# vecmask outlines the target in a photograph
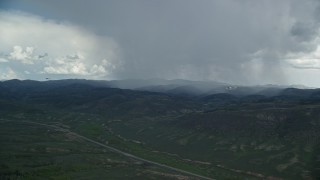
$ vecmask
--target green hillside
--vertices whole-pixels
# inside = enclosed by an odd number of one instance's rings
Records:
[[[51,84],[38,82],[30,84],[24,81],[0,82],[1,152],[1,178],[26,179],[42,178],[67,179],[100,179],[104,177],[114,179],[124,178],[131,179],[162,179],[197,178],[197,177],[152,164],[140,162],[129,156],[125,156],[71,136],[67,133],[24,123],[23,121],[39,122],[58,126],[122,151],[141,158],[199,175],[217,179],[320,179],[320,102],[318,98],[319,90],[305,90],[285,89],[279,95],[270,97],[260,95],[242,96],[241,97],[227,94],[220,94],[198,97],[188,97],[162,93],[128,90],[104,87],[82,83],[60,83]],[[10,120],[15,122],[8,122],[3,120]]]

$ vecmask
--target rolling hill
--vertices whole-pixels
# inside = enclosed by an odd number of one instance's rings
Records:
[[[0,82],[0,114],[2,120],[29,121],[51,124],[58,124],[84,136],[109,145],[136,156],[194,173],[216,179],[316,179],[320,177],[320,100],[320,89],[305,89],[278,87],[239,87],[218,83],[215,88],[205,91],[197,91],[203,89],[200,82],[181,81],[162,81],[162,86],[157,82],[153,84],[140,81],[135,86],[135,81],[126,82],[112,81],[69,80],[37,82],[39,81],[29,81],[11,80]],[[57,138],[49,133],[35,131],[29,126],[18,125],[2,125],[1,143],[8,148],[1,149],[2,157],[0,162],[2,167],[1,177],[29,176],[31,170],[25,167],[31,160],[22,156],[23,152],[15,147],[20,145],[5,140],[9,136],[14,139],[23,137],[37,138],[43,137],[48,144],[39,146],[32,144],[28,145],[28,138],[25,145],[30,157],[35,156],[38,152],[46,155],[50,162],[57,162],[58,156],[40,149],[51,145],[59,149],[56,141],[61,139]],[[129,165],[133,173],[149,178],[176,178],[182,173],[170,172],[162,168],[155,170],[151,168],[132,164],[130,158],[125,166],[118,165],[116,172],[123,170]],[[55,170],[65,164],[60,162],[55,164],[47,175],[56,176],[56,172],[63,171],[66,177],[75,177],[69,172],[72,164],[65,169]],[[99,164],[95,166],[88,164],[88,160],[80,160],[87,163],[84,169],[98,166],[103,174],[103,169]],[[83,157],[88,156],[90,163],[93,151],[89,150],[82,153]],[[17,157],[16,161],[7,161],[9,150],[11,155]],[[76,172],[91,174],[92,172],[77,168]],[[23,128],[28,132],[33,132],[32,137],[23,133]],[[71,149],[67,149],[70,156],[76,152]],[[35,173],[33,177],[44,177],[40,174]],[[139,176],[132,174],[128,179]],[[122,175],[115,173],[114,178]],[[88,146],[80,143],[76,146]],[[75,165],[80,162],[72,160]],[[34,148],[36,152],[29,152]]]

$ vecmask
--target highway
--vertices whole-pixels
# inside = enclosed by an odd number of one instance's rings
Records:
[[[5,122],[12,122],[25,123],[37,125],[42,126],[59,131],[67,133],[70,133],[76,137],[85,140],[89,142],[107,149],[111,151],[125,156],[139,161],[157,166],[162,167],[167,169],[172,170],[176,172],[195,177],[200,179],[213,180],[215,179],[200,175],[190,172],[180,169],[170,166],[153,161],[145,159],[129,153],[127,153],[111,146],[101,143],[89,138],[76,133],[71,131],[68,129],[60,127],[55,125],[40,123],[39,122],[27,121],[3,120],[0,121]]]

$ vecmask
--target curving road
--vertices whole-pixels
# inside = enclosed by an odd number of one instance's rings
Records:
[[[6,120],[2,120],[0,121],[11,122],[16,122],[32,124],[43,126],[54,129],[60,131],[68,133],[70,133],[75,136],[82,139],[87,141],[105,148],[113,152],[115,152],[131,158],[139,161],[154,165],[161,167],[178,172],[183,174],[192,176],[197,178],[209,180],[214,180],[214,179],[200,175],[190,172],[180,169],[163,164],[153,161],[142,158],[125,152],[118,149],[101,143],[86,137],[78,134],[67,129],[54,125],[47,124],[30,121],[24,121]]]

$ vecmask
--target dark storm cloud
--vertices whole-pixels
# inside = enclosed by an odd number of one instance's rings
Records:
[[[312,42],[318,34],[320,8],[318,1],[308,0],[304,1],[296,0],[285,0],[281,1],[271,0],[256,1],[252,0],[237,1],[233,0],[222,0],[218,1],[206,0],[197,1],[193,0],[166,0],[162,1],[146,0],[122,1],[87,1],[83,0],[57,1],[47,1],[33,0],[22,9],[54,19],[72,22],[88,28],[98,34],[113,37],[121,48],[122,67],[113,72],[113,76],[117,78],[149,78],[153,77],[168,78],[180,78],[204,80],[216,80],[237,83],[253,83],[262,82],[281,83],[285,82],[286,78],[282,71],[282,58],[289,52],[309,52],[314,50],[317,46]]]
[[[317,32],[314,24],[309,24],[301,22],[298,22],[293,25],[291,29],[291,35],[295,37],[300,41],[309,41],[315,38],[317,34]]]

